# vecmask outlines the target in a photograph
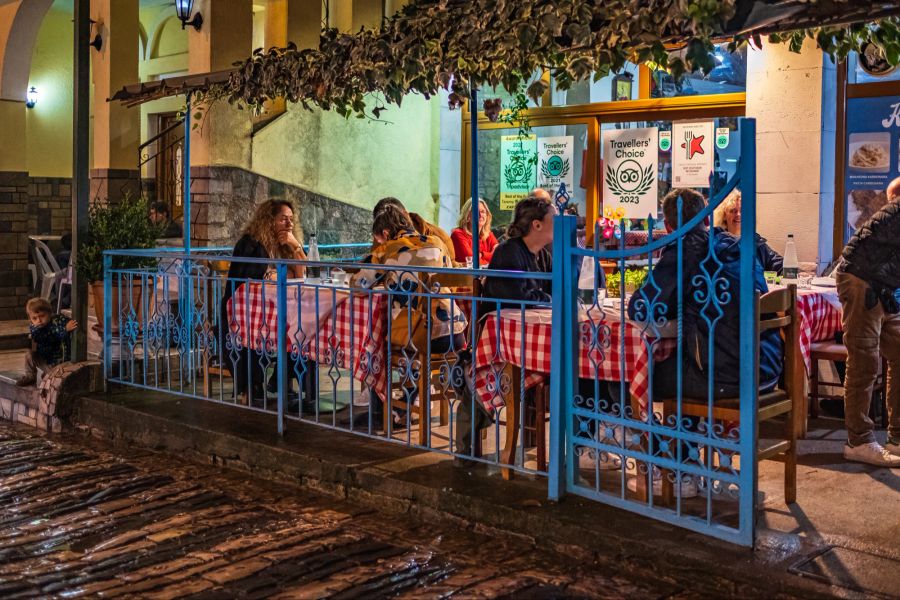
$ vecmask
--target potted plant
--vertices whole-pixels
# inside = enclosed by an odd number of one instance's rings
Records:
[[[96,317],[101,330],[103,325],[104,290],[103,251],[114,249],[147,249],[155,247],[157,238],[162,234],[162,227],[151,222],[149,218],[149,208],[146,200],[133,198],[126,192],[121,202],[104,204],[96,203],[90,208],[86,239],[79,249],[76,264],[79,274],[89,282]],[[115,291],[112,300],[112,330],[118,331],[119,298],[126,302],[131,301],[140,322],[141,312],[141,280],[136,278],[129,291],[123,287],[121,293]],[[138,257],[118,257],[112,265],[117,268],[134,269],[153,265],[153,259]],[[113,281],[114,291],[119,282]],[[130,300],[123,295],[130,294]]]
[[[648,272],[646,268],[641,268],[637,269],[627,269],[625,273],[625,289],[626,293],[631,294],[641,287],[647,278]]]

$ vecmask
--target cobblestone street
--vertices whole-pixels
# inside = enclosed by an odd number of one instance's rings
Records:
[[[198,466],[148,452],[130,450],[126,456],[80,439],[46,438],[23,430],[0,427],[0,597],[262,598],[501,597],[530,598],[661,597],[684,591],[670,580],[632,582],[630,577],[602,574],[608,570],[535,548],[524,540],[491,537],[451,526],[447,521],[441,526],[385,514],[211,466]]]

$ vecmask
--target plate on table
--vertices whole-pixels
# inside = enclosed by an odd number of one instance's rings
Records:
[[[836,287],[836,282],[834,278],[828,277],[815,277],[810,280],[810,285],[817,287],[828,287],[832,288]]]

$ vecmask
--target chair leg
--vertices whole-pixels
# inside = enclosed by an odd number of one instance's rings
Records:
[[[505,446],[502,452],[501,460],[502,464],[511,465],[515,464],[516,452],[518,441],[520,415],[519,412],[519,401],[521,397],[521,387],[520,382],[519,369],[514,367],[512,370],[513,374],[512,381],[512,398],[505,398],[506,412],[506,425]],[[513,470],[508,468],[501,468],[503,478],[507,480],[513,479]]]
[[[425,372],[425,361],[422,359],[417,384],[419,405],[418,409],[419,423],[418,443],[422,446],[427,446],[429,438],[430,428],[430,406],[431,402],[430,393],[430,373]]]
[[[663,470],[661,481],[661,500],[663,506],[670,506],[674,505],[674,486],[668,477],[668,470]],[[671,400],[664,400],[663,405],[662,419],[663,423],[667,423],[667,416],[677,412]],[[677,449],[674,449],[675,456],[677,459]]]
[[[819,378],[818,359],[811,357],[810,364],[810,414],[813,419],[818,418],[819,406]]]
[[[439,422],[441,426],[447,426],[449,423],[449,400],[446,393],[441,392],[439,398]],[[440,382],[437,387],[440,391]]]
[[[537,464],[538,470],[543,472],[547,470],[546,459],[546,432],[545,421],[547,397],[547,386],[541,383],[536,391],[535,396],[535,416],[536,420],[535,425]]]
[[[797,451],[798,435],[797,426],[794,413],[798,410],[796,404],[792,404],[792,411],[785,416],[785,435],[790,445],[784,456],[784,494],[786,503],[791,504],[796,502],[797,485]]]
[[[393,433],[389,427],[392,421],[393,411],[393,388],[389,384],[387,391],[387,397],[384,402],[383,411],[383,429],[385,436],[390,437]]]

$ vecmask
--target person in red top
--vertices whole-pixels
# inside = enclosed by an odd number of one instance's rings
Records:
[[[471,230],[472,199],[470,198],[463,206],[461,210],[457,228],[451,234],[451,239],[453,243],[457,262],[463,262],[468,258],[473,256],[473,241]],[[480,236],[479,245],[480,265],[485,266],[490,263],[494,250],[499,243],[490,229],[492,216],[485,200],[479,200],[479,226]]]

